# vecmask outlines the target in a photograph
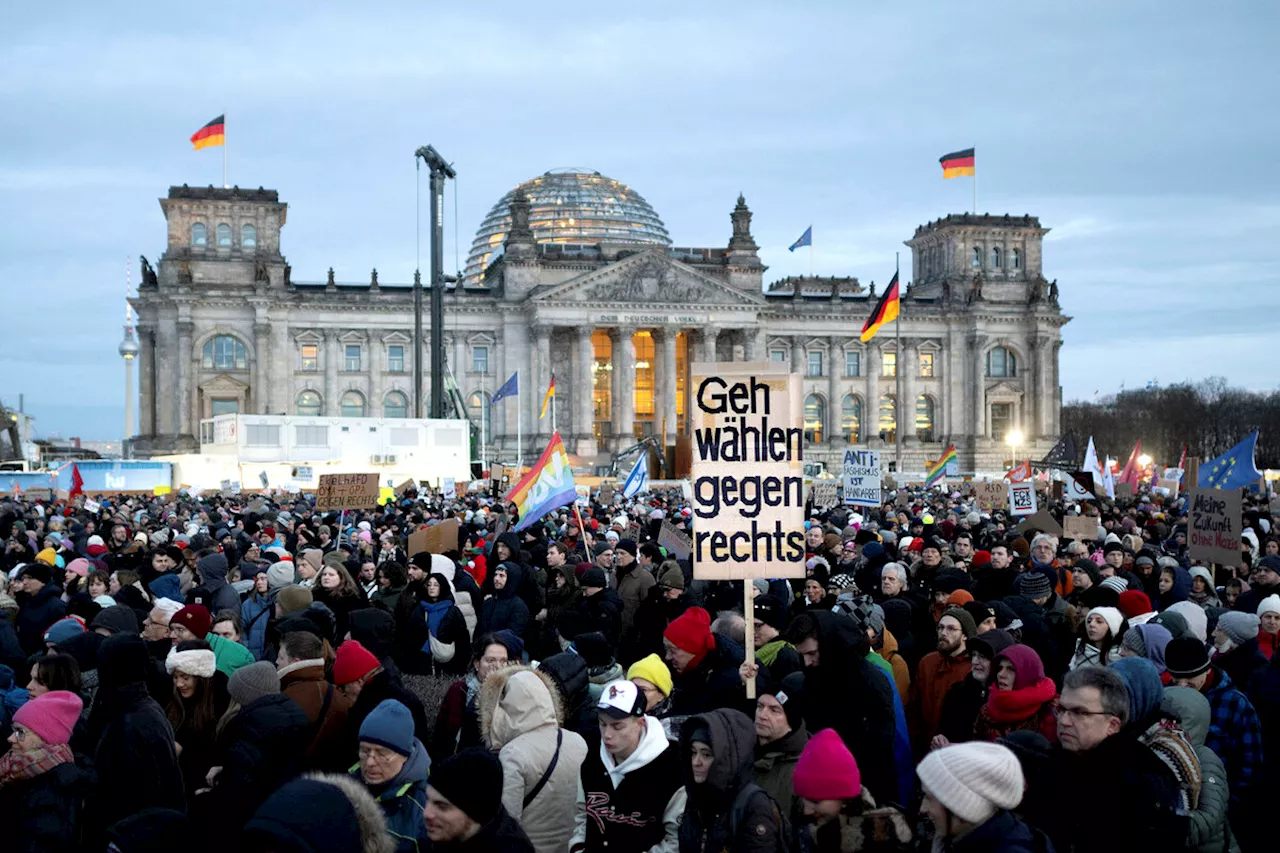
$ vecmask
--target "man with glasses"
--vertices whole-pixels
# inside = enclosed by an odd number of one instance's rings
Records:
[[[405,705],[393,699],[383,701],[366,716],[359,727],[358,764],[349,773],[362,781],[381,808],[386,819],[388,833],[396,840],[398,850],[412,851],[426,848],[428,839],[423,814],[427,804],[427,780],[431,762],[424,745],[414,734],[415,726],[413,716]]]
[[[1187,817],[1177,813],[1179,799],[1177,783],[1171,770],[1147,747],[1137,740],[1137,733],[1124,730],[1131,717],[1131,700],[1125,682],[1114,670],[1089,665],[1066,673],[1057,716],[1058,743],[1051,749],[1042,795],[1044,804],[1078,802],[1083,792],[1122,791],[1123,810],[1109,819],[1088,820],[1077,808],[1045,808],[1046,830],[1058,850],[1131,852],[1137,849],[1167,850],[1185,846],[1188,828]]]

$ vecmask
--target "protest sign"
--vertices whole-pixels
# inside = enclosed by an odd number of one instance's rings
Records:
[[[664,519],[662,523],[658,539],[658,544],[665,549],[673,557],[677,559],[687,559],[691,550],[690,538],[669,521]]]
[[[1063,520],[1064,537],[1068,539],[1090,541],[1096,539],[1098,526],[1097,519],[1089,516],[1079,516],[1068,514]]]
[[[577,484],[575,487],[576,498],[574,503],[579,507],[585,507],[589,505],[590,501],[590,486]]]
[[[599,503],[603,506],[609,506],[613,503],[616,492],[614,486],[605,485],[601,485],[598,497]]]
[[[1157,480],[1157,488],[1166,490],[1170,497],[1177,497],[1180,485],[1180,480],[1176,479],[1171,479],[1161,478]]]
[[[1008,493],[1006,483],[1002,481],[996,482],[982,482],[974,484],[974,496],[980,507],[990,510],[1005,503]]]
[[[844,504],[877,508],[881,502],[881,467],[880,450],[859,450],[849,447],[844,451],[843,468]]]
[[[1194,560],[1221,564],[1234,567],[1241,561],[1240,538],[1242,514],[1242,497],[1239,490],[1226,491],[1193,487],[1188,490],[1189,508],[1187,537],[1190,557]]]
[[[450,518],[442,521],[438,524],[417,530],[410,534],[408,541],[408,553],[410,557],[424,551],[433,554],[441,554],[458,548],[458,537],[459,521],[455,518]]]
[[[1134,493],[1134,489],[1132,484],[1128,482],[1117,482],[1115,485],[1115,496],[1116,500],[1132,499]]]
[[[1025,534],[1031,531],[1040,531],[1058,537],[1063,537],[1064,531],[1062,526],[1047,509],[1040,508],[1037,512],[1023,519],[1014,529],[1019,534]]]
[[[641,535],[641,528],[639,524],[635,522],[630,522],[627,526],[623,534],[624,538],[628,538],[634,543],[638,543]]]
[[[907,507],[910,502],[909,494],[905,488],[900,488],[896,491],[894,503],[898,507]]]
[[[1007,491],[1011,515],[1023,517],[1035,514],[1037,510],[1037,501],[1033,484],[1029,482],[1008,484]]]
[[[153,488],[153,496],[163,496],[171,493],[171,486],[157,486]]]
[[[368,509],[377,506],[380,493],[379,475],[375,473],[367,474],[328,474],[320,475],[315,509],[320,512],[348,509]]]
[[[84,510],[91,513],[97,513],[101,511],[101,506],[97,501],[90,499],[85,499],[83,506]]]
[[[681,492],[685,500],[692,501],[693,494],[691,481],[687,479],[682,479],[680,482]]]
[[[442,498],[448,500],[457,498],[456,482],[454,478],[450,477],[443,478],[442,493]]]
[[[1089,500],[1096,501],[1097,497],[1094,491],[1094,479],[1092,473],[1083,471],[1069,471],[1069,477],[1065,484],[1064,496],[1070,500],[1084,501]]]
[[[814,510],[824,510],[836,505],[838,498],[838,485],[836,480],[821,480],[814,482],[812,486],[813,506]]]
[[[309,483],[313,478],[313,466],[297,466],[293,471],[293,479],[303,482]]]
[[[24,493],[26,498],[31,501],[53,501],[53,490],[46,487],[31,487],[26,489]]]
[[[394,491],[397,496],[402,496],[410,490],[417,490],[417,482],[411,478],[394,487]]]
[[[693,555],[694,576],[700,579],[799,578],[805,575],[803,437],[800,376],[791,374],[785,363],[696,363],[691,368],[692,479],[694,528]]]

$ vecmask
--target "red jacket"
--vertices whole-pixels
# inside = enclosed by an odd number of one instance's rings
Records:
[[[970,657],[967,651],[957,656],[944,657],[940,652],[934,651],[924,656],[919,662],[915,677],[912,682],[912,693],[910,729],[919,755],[927,751],[929,741],[939,732],[939,724],[944,699],[950,687],[962,681],[970,673]]]

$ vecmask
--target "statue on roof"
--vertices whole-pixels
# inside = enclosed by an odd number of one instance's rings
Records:
[[[335,276],[334,269],[330,267],[327,273],[327,278],[326,285],[329,287],[335,287]]]
[[[141,267],[141,273],[140,284],[146,286],[157,286],[157,277],[154,269],[146,257],[140,255]]]
[[[1059,290],[1056,278],[1050,283],[1049,290],[1049,300],[1052,305],[1057,306],[1059,303]]]

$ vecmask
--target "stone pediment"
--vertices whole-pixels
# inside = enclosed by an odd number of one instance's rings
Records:
[[[1021,397],[1024,392],[1023,388],[1013,382],[1007,380],[1003,380],[990,385],[986,388],[986,392],[989,397]]]
[[[646,251],[577,277],[534,296],[533,301],[538,303],[585,302],[610,304],[700,306],[732,306],[755,307],[764,303],[763,297],[741,292],[687,265],[654,251]]]
[[[220,373],[200,384],[201,390],[208,394],[238,395],[247,391],[249,386],[224,373]]]

